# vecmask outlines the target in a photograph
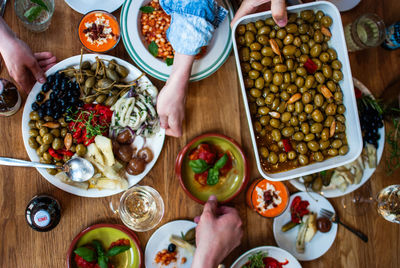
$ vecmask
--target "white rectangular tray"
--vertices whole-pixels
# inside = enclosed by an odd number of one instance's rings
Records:
[[[299,13],[300,11],[309,9],[315,11],[320,10],[332,18],[333,23],[330,29],[332,37],[328,43],[330,47],[336,50],[339,59],[342,63],[343,80],[339,84],[343,93],[343,101],[346,108],[345,116],[346,118],[346,132],[349,149],[347,155],[333,157],[321,162],[314,163],[309,165],[278,173],[265,173],[261,166],[250,112],[239,59],[235,33],[238,25],[256,21],[261,19],[264,20],[272,16],[270,11],[258,13],[246,16],[237,21],[233,27],[232,34],[234,42],[233,46],[234,50],[241,89],[255,155],[259,172],[265,178],[274,181],[288,180],[344,165],[353,161],[360,155],[363,145],[356,100],[354,90],[350,65],[347,50],[340,13],[334,5],[328,2],[322,1],[292,6],[287,8],[288,13]]]

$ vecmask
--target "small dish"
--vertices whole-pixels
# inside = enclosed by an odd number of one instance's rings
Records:
[[[100,10],[104,10],[111,13],[118,9],[124,2],[124,0],[104,0],[100,1],[96,0],[85,0],[83,4],[83,0],[65,0],[66,3],[74,10],[79,13],[84,14],[85,14],[92,11],[100,9]]]
[[[238,195],[246,186],[249,179],[249,172],[247,160],[242,150],[236,141],[226,136],[215,133],[207,133],[209,134],[204,134],[192,140],[181,150],[176,159],[175,170],[177,176],[183,189],[192,199],[201,204],[205,203],[211,195],[216,195],[218,201],[224,203],[228,202]],[[205,143],[217,146],[224,151],[229,151],[232,157],[233,169],[231,176],[227,176],[226,180],[220,180],[217,184],[204,186],[194,179],[194,173],[189,166],[189,155],[196,147],[203,143]]]
[[[289,197],[289,192],[286,186],[282,182],[276,181],[271,181],[261,178],[254,181],[250,186],[246,194],[246,200],[247,204],[251,209],[255,211],[260,215],[267,218],[272,218],[276,217],[280,215],[284,212],[288,205]],[[269,202],[265,200],[266,193],[269,199]],[[261,199],[259,198],[261,193]]]
[[[79,24],[78,29],[78,36],[81,43],[84,47],[90,51],[95,52],[101,52],[103,53],[109,51],[115,47],[119,43],[120,37],[120,27],[117,19],[111,14],[105,11],[101,10],[96,10],[88,13],[83,16]]]
[[[319,258],[327,252],[334,242],[337,234],[337,224],[333,223],[329,232],[325,233],[317,232],[310,242],[306,243],[305,252],[299,254],[296,250],[296,239],[299,228],[299,225],[286,232],[281,231],[282,226],[291,221],[291,216],[290,207],[288,207],[283,214],[275,218],[273,224],[273,232],[276,243],[279,247],[288,251],[300,261],[310,261]],[[326,198],[318,194],[311,192],[308,193],[304,192],[298,192],[290,197],[289,205],[291,204],[294,198],[298,196],[303,200],[309,201],[309,211],[317,214],[318,216],[321,208],[334,212],[334,208]]]
[[[260,252],[267,253],[267,256],[275,259],[279,262],[284,263],[287,261],[289,262],[287,264],[282,266],[282,267],[287,268],[301,268],[301,266],[294,256],[293,256],[288,252],[283,249],[277,247],[271,246],[262,246],[250,250],[241,255],[232,265],[231,268],[240,268],[244,265],[249,261],[249,257],[256,253]]]
[[[106,247],[110,246],[112,242],[114,242],[119,239],[129,239],[131,248],[127,251],[122,253],[115,257],[113,257],[113,261],[118,262],[118,267],[123,268],[138,268],[142,267],[143,259],[143,254],[140,245],[139,241],[135,234],[125,226],[116,224],[97,224],[89,227],[80,232],[74,239],[71,244],[68,250],[67,257],[67,268],[76,268],[74,257],[75,253],[73,252],[76,248],[84,245],[94,240],[98,240]]]
[[[169,239],[172,235],[181,236],[181,233],[185,233],[191,229],[196,227],[196,224],[194,222],[186,220],[178,220],[167,223],[156,230],[152,235],[148,241],[146,246],[145,253],[145,268],[157,268],[161,267],[160,264],[155,263],[155,258],[157,253],[167,248],[170,243]],[[192,263],[193,257],[190,253],[183,249],[179,248],[177,258],[177,262],[172,262],[166,266],[161,266],[166,268],[169,267],[190,268]],[[186,262],[182,264],[181,259],[186,257]]]

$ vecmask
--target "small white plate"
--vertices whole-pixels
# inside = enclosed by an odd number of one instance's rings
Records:
[[[90,189],[86,190],[69,185],[62,182],[57,178],[51,175],[44,169],[38,168],[39,173],[48,181],[56,187],[72,194],[84,197],[101,197],[110,196],[121,192],[124,190],[106,190]],[[32,103],[35,102],[36,96],[41,90],[42,84],[36,82],[27,98],[24,108],[22,120],[22,132],[25,148],[31,161],[39,162],[39,158],[36,153],[36,150],[32,149],[28,144],[29,136],[29,128],[28,123],[30,119],[29,115],[32,110],[31,107]],[[161,152],[165,137],[165,130],[160,127],[160,131],[152,137],[146,139],[146,146],[150,148],[154,154],[154,158],[146,167],[144,172],[135,176],[127,174],[128,183],[130,187],[136,184],[144,177],[145,177],[155,164]],[[83,61],[87,60],[94,62],[96,57],[103,59],[110,60],[115,59],[119,65],[120,64],[128,69],[129,73],[125,80],[126,81],[131,81],[140,76],[142,72],[129,63],[121,59],[112,56],[95,54],[83,54]],[[61,69],[64,69],[71,66],[75,66],[79,65],[81,56],[77,55],[66,59],[58,63],[46,72],[47,76],[52,74]],[[135,142],[139,142],[143,139],[135,139]],[[151,83],[147,77],[143,77],[150,83]]]
[[[372,169],[367,166],[364,170],[363,176],[360,182],[361,183],[349,185],[343,193],[340,189],[327,188],[323,187],[320,194],[328,198],[333,198],[343,196],[348,194],[356,190],[368,181],[374,172],[375,172],[376,168],[372,168]],[[385,141],[385,128],[383,124],[383,127],[379,129],[378,133],[380,134],[380,138],[378,142],[377,157],[377,166],[378,166],[382,157]],[[362,93],[367,94],[374,98],[372,94],[365,85],[364,85],[357,79],[353,77],[354,87],[359,89]],[[294,187],[301,191],[306,191],[305,185],[296,179],[294,179],[289,181]]]
[[[196,227],[196,223],[186,220],[177,220],[168,223],[162,226],[153,233],[148,242],[146,246],[145,253],[145,268],[160,268],[161,266],[154,261],[157,253],[163,249],[167,249],[169,244],[171,243],[169,240],[172,234],[181,237],[181,232],[184,233],[193,228]],[[177,262],[169,264],[168,266],[162,266],[164,268],[172,267],[177,268],[190,268],[192,263],[193,257],[187,250],[177,247],[178,252],[177,257]],[[184,257],[188,260],[183,264],[181,262],[182,257]]]
[[[271,246],[262,246],[250,250],[243,254],[232,264],[231,268],[240,268],[248,262],[249,257],[258,252],[264,252],[268,254],[267,256],[275,259],[279,262],[284,263],[287,259],[288,263],[282,267],[287,268],[301,268],[301,266],[297,259],[288,252],[280,248]]]
[[[111,13],[118,9],[124,2],[124,0],[65,0],[66,3],[73,9],[79,13],[83,14],[87,14],[89,12],[96,10],[103,10],[108,12]]]
[[[300,196],[302,200],[307,200],[309,203],[308,211],[315,213],[319,216],[319,211],[323,208],[332,212],[336,212],[327,199],[322,196],[312,192],[308,193],[304,192],[299,192],[290,197],[289,205],[284,213],[274,219],[273,228],[274,237],[279,247],[288,251],[300,261],[310,261],[318,258],[326,253],[332,245],[336,237],[337,231],[337,224],[333,223],[331,230],[327,233],[322,233],[318,231],[310,242],[305,245],[305,253],[298,253],[296,250],[296,240],[299,228],[299,225],[286,232],[282,232],[281,227],[291,220],[290,206],[293,200],[296,196]]]
[[[150,54],[141,33],[141,26],[140,19],[141,13],[139,9],[151,0],[126,0],[122,9],[121,14],[120,23],[123,42],[127,51],[134,62],[145,72],[153,77],[163,81],[167,80],[172,70],[172,66],[167,66],[165,62],[157,58]],[[200,59],[195,61],[193,65],[190,81],[199,81],[211,75],[221,67],[228,57],[232,48],[232,42],[230,24],[233,17],[233,10],[229,1],[223,0],[221,5],[229,11],[225,19],[214,32],[214,36],[207,48],[207,52],[205,56]]]

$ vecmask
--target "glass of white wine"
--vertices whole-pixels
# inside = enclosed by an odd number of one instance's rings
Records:
[[[111,210],[116,214],[118,214],[123,223],[129,228],[135,231],[144,232],[153,229],[161,220],[164,214],[164,203],[162,198],[158,192],[154,188],[147,186],[139,186],[139,185],[131,188],[124,192],[120,199],[118,204],[111,198],[110,205]]]

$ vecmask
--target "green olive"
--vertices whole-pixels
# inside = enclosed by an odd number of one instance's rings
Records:
[[[323,75],[327,78],[331,78],[332,76],[332,68],[328,65],[323,65],[322,70]]]
[[[323,150],[327,149],[330,145],[330,143],[327,139],[327,141],[320,141],[320,149]]]
[[[308,148],[306,144],[307,143],[301,142],[297,144],[296,149],[298,153],[302,154],[306,154],[308,152]]]
[[[76,152],[79,156],[83,157],[86,154],[87,150],[86,146],[85,146],[82,144],[78,144],[76,147]]]
[[[304,24],[306,23],[299,25],[298,28],[298,32],[303,35],[306,34],[309,28],[309,24]]]
[[[337,113],[342,114],[344,114],[346,110],[345,106],[343,105],[339,105],[337,108]]]
[[[315,77],[311,75],[308,75],[305,80],[305,85],[304,85],[307,89],[312,88],[315,81]]]
[[[287,112],[284,112],[281,116],[281,121],[284,122],[288,122],[291,118],[292,114],[291,116],[291,113]]]
[[[315,134],[311,133],[308,134],[304,136],[304,141],[307,142],[311,141],[315,139]]]
[[[314,108],[312,104],[306,104],[304,108],[304,110],[307,114],[311,114],[312,113]]]
[[[261,106],[258,110],[258,114],[263,115],[267,115],[269,112],[270,110],[271,109],[265,106],[262,107]]]
[[[39,131],[36,129],[30,129],[29,132],[29,136],[35,138],[39,135]]]
[[[274,164],[276,164],[278,161],[278,157],[276,153],[274,152],[270,152],[268,158],[269,163]]]
[[[277,93],[279,91],[279,87],[273,84],[271,84],[270,87],[270,91],[273,93]]]
[[[300,17],[304,20],[310,22],[311,22],[312,18],[313,20],[314,15],[314,11],[310,10],[302,10],[300,13]]]
[[[257,34],[260,35],[268,35],[271,31],[271,27],[266,25],[262,27],[258,29],[258,30]]]
[[[251,67],[256,70],[258,71],[262,71],[264,67],[260,62],[256,61],[255,61],[251,63]]]
[[[250,50],[253,51],[257,51],[261,50],[262,47],[260,43],[255,42],[250,45]]]
[[[68,125],[68,124],[65,120],[64,118],[59,118],[61,119],[58,119],[59,124],[60,122],[61,127],[67,127]]]
[[[50,162],[51,162],[53,158],[52,157],[48,152],[44,152],[42,156],[45,161]]]
[[[54,137],[59,137],[60,135],[60,129],[56,128],[58,129],[51,129],[50,132]]]
[[[312,96],[309,92],[305,92],[302,96],[302,100],[303,104],[307,104],[311,102],[312,100]]]
[[[330,59],[330,57],[328,53],[327,52],[323,52],[319,55],[319,59],[324,63],[327,63]]]
[[[321,18],[321,24],[325,27],[330,27],[332,24],[332,20],[329,16],[325,16]]]
[[[251,53],[250,51],[250,56],[251,60],[255,60],[258,61],[262,59],[262,54],[258,51],[252,51]]]
[[[282,135],[286,137],[290,137],[292,136],[294,132],[294,128],[292,127],[286,127],[282,129]]]
[[[328,81],[326,84],[329,89],[333,92],[337,91],[336,90],[336,83],[332,81]]]
[[[307,144],[307,146],[311,151],[316,152],[319,150],[319,144],[314,140],[310,141]]]
[[[251,44],[255,41],[255,36],[253,32],[247,31],[244,36],[245,38],[246,43],[250,45]]]
[[[297,116],[292,116],[290,120],[290,125],[293,126],[298,126],[299,124],[299,120]]]
[[[323,127],[321,123],[313,123],[310,128],[311,133],[320,133],[322,131]]]
[[[28,142],[29,146],[33,149],[37,149],[39,146],[39,145],[34,137],[30,137],[28,140]]]
[[[268,83],[268,84],[272,82],[273,80],[273,75],[271,71],[270,70],[266,70],[263,75],[263,77],[266,83]]]
[[[306,121],[307,119],[307,114],[304,112],[303,112],[299,114],[298,117],[299,121],[302,122]]]
[[[297,101],[295,104],[295,109],[296,113],[300,114],[303,110],[304,108],[304,106],[302,102],[301,101]]]
[[[296,74],[300,76],[306,76],[307,74],[307,72],[305,68],[303,67],[298,67],[296,70]]]
[[[280,141],[281,139],[281,132],[277,129],[273,129],[271,132],[272,139],[276,142]]]
[[[289,151],[288,154],[288,159],[290,160],[294,160],[295,159],[297,155],[295,151]]]
[[[324,127],[330,128],[328,127],[330,127],[332,123],[335,119],[333,116],[329,115],[330,116],[327,116],[326,120],[325,118]]]
[[[305,135],[309,133],[310,129],[309,124],[305,123],[302,123],[300,127],[301,130]]]
[[[337,139],[335,140],[331,143],[331,146],[336,149],[340,149],[338,148],[342,147],[343,144],[341,140]]]
[[[254,80],[248,77],[244,79],[244,82],[245,88],[250,88],[254,87]]]
[[[275,73],[273,76],[273,84],[279,86],[283,83],[283,75],[280,73]]]
[[[314,76],[316,80],[319,84],[324,84],[325,80],[325,76],[320,72],[316,72],[314,75]]]
[[[340,147],[339,152],[340,155],[344,155],[347,154],[348,150],[349,149],[347,145],[343,145],[345,146]]]
[[[291,56],[295,54],[296,50],[296,46],[292,45],[287,45],[285,46],[284,46],[282,51],[285,56]]]
[[[55,120],[50,116],[45,116],[43,119],[46,121],[44,122],[49,122]]]
[[[294,39],[294,38],[293,34],[288,34],[288,36],[287,34],[283,40],[283,44],[285,45],[289,45],[293,43]]]
[[[261,157],[266,159],[267,157],[268,159],[269,153],[269,152],[267,148],[263,146],[264,147],[260,147],[259,149]]]
[[[255,33],[257,32],[257,28],[256,28],[254,23],[253,22],[249,22],[251,23],[246,24],[246,30],[251,32]]]
[[[293,137],[294,139],[294,140],[298,141],[302,141],[304,138],[304,134],[301,132],[296,132]]]
[[[39,115],[37,111],[31,111],[29,116],[31,120],[35,120],[36,121],[40,119]]]
[[[333,156],[339,155],[338,154],[338,150],[334,148],[330,148],[328,151],[328,155]]]
[[[46,127],[41,127],[39,131],[40,136],[42,136],[42,137],[49,132],[48,128]]]
[[[52,143],[52,147],[54,150],[58,150],[63,148],[64,144],[62,140],[63,139],[57,138],[55,138]]]
[[[332,61],[331,65],[333,69],[338,70],[340,70],[342,67],[342,65],[340,61],[339,60],[336,60]]]
[[[312,115],[313,120],[320,123],[324,121],[324,117],[321,111],[317,109],[316,109],[312,112],[311,116]]]
[[[240,26],[239,24],[236,30],[236,33],[239,35],[244,35],[244,34],[246,30],[246,29],[245,25],[241,24]]]
[[[307,156],[303,154],[300,154],[298,157],[298,162],[301,163],[299,164],[303,166],[308,164],[309,162],[309,160]]]
[[[43,142],[45,144],[51,144],[53,142],[54,138],[54,137],[51,133],[47,133],[42,136]]]
[[[40,156],[42,156],[46,151],[47,153],[47,151],[50,147],[50,145],[48,144],[44,144],[40,146],[37,150],[37,154]]]
[[[259,121],[261,124],[261,125],[265,126],[269,123],[270,119],[270,116],[262,116],[259,120]]]
[[[295,47],[301,47],[299,46],[303,43],[302,42],[301,38],[297,36],[298,37],[295,37],[293,41],[293,45],[297,46]]]
[[[269,122],[272,127],[275,128],[279,128],[280,122],[278,119],[273,118],[269,120],[271,121]]]
[[[250,90],[250,95],[254,97],[255,98],[257,98],[261,96],[261,91],[258,89],[254,88]]]
[[[333,103],[329,103],[331,104],[328,104],[325,110],[325,114],[328,115],[334,115],[336,114],[337,106],[337,105]]]
[[[313,181],[312,186],[312,190],[315,192],[319,192],[322,188],[323,184],[322,182],[322,178],[319,176]]]
[[[304,54],[309,54],[310,52],[310,48],[307,43],[303,43],[300,47],[301,52]]]
[[[329,138],[330,133],[328,128],[324,128],[321,133],[320,137],[322,141],[327,141]]]
[[[342,80],[343,78],[343,74],[340,70],[336,70],[336,68],[333,72],[332,77],[333,81],[338,82]]]
[[[41,136],[37,136],[36,139],[35,139],[38,144],[41,145],[43,144],[43,140]]]
[[[314,153],[314,158],[317,162],[321,162],[325,159],[324,158],[323,154],[319,151],[318,151]],[[319,145],[318,146],[319,148]]]
[[[31,129],[35,129],[36,127],[36,121],[32,120],[31,119],[28,123],[28,125]]]
[[[310,52],[311,57],[315,58],[318,57],[319,57],[320,53],[321,55],[322,48],[320,44],[315,44],[315,45],[311,47]]]
[[[250,59],[250,52],[249,48],[246,47],[242,47],[239,51],[239,57],[241,61],[249,61]]]
[[[320,30],[316,30],[314,34],[313,40],[317,43],[322,43],[324,40],[324,36]]]

